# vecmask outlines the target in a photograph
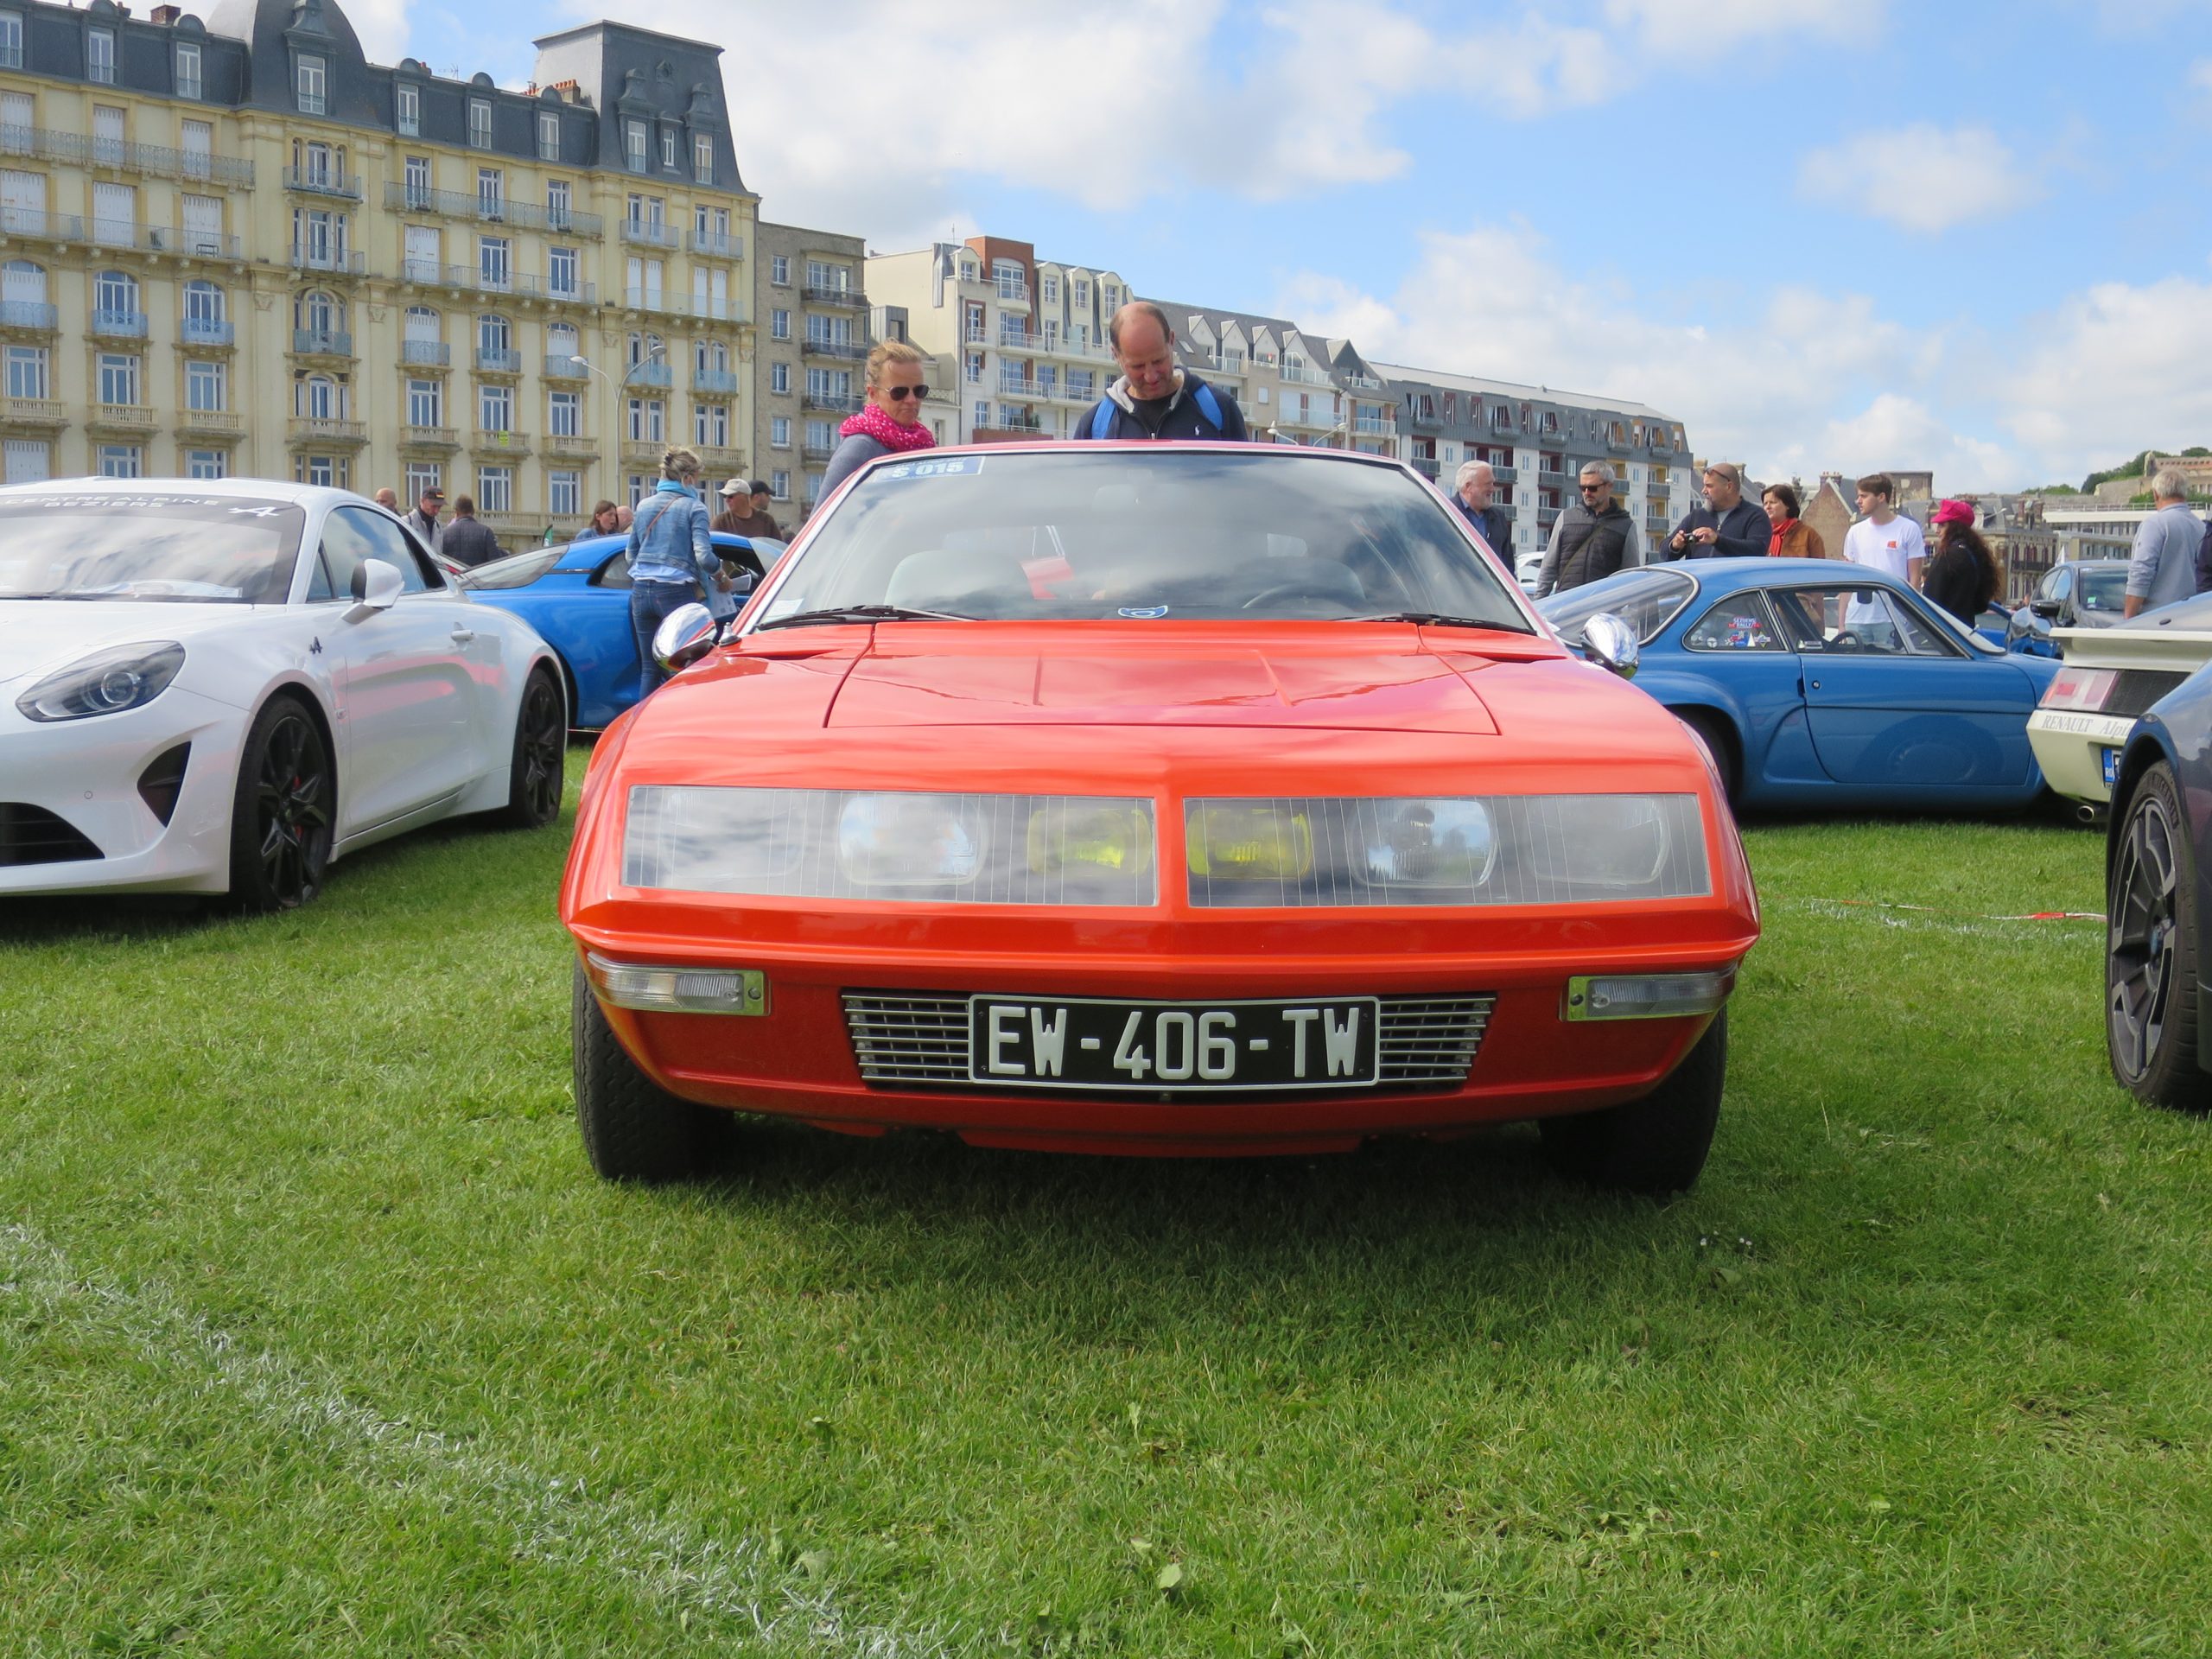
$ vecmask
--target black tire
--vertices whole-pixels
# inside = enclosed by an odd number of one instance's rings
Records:
[[[1740,747],[1731,723],[1723,716],[1707,709],[1694,708],[1675,710],[1679,719],[1687,726],[1712,757],[1732,811],[1739,801],[1741,781]]]
[[[578,1122],[586,1151],[595,1171],[606,1179],[653,1184],[682,1180],[702,1173],[710,1166],[731,1121],[729,1113],[681,1099],[661,1089],[640,1071],[613,1032],[579,963],[574,971],[572,1012],[573,1075]]]
[[[2113,841],[2108,877],[2106,999],[2108,1057],[2113,1075],[2123,1087],[2148,1104],[2202,1112],[2212,1104],[2212,1083],[2198,1065],[2196,878],[2188,827],[2171,769],[2162,760],[2142,774]]]
[[[1694,1184],[1707,1160],[1717,1124],[1725,1084],[1726,1050],[1726,1013],[1724,1008],[1674,1072],[1648,1096],[1602,1111],[1541,1120],[1543,1151],[1554,1171],[1565,1177],[1611,1190],[1656,1196],[1684,1191]]]
[[[330,748],[313,713],[296,696],[274,696],[257,715],[241,750],[231,827],[229,899],[233,905],[249,912],[287,911],[312,901],[321,891],[333,845],[337,779]]]
[[[557,675],[542,664],[532,671],[521,696],[512,749],[509,803],[496,814],[500,822],[518,829],[540,829],[558,817],[564,788],[568,712]]]

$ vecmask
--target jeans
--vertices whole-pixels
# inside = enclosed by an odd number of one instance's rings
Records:
[[[701,590],[696,583],[640,579],[631,586],[630,608],[640,666],[640,701],[670,677],[652,656],[653,635],[665,617],[685,604],[702,602]]]

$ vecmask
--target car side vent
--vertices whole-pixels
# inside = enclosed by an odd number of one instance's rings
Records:
[[[165,827],[172,819],[183,782],[191,746],[188,741],[173,747],[148,765],[137,780],[137,791],[148,807]]]
[[[0,866],[24,866],[96,860],[103,856],[97,846],[67,822],[45,808],[28,804],[0,802]]]
[[[2105,703],[2098,712],[2107,716],[2134,718],[2142,715],[2188,677],[2184,673],[2164,671],[2124,670],[2119,671]]]
[[[855,1059],[864,1082],[893,1087],[950,1087],[988,1091],[969,1080],[968,995],[928,992],[847,991],[842,999]],[[1382,1086],[1408,1088],[1456,1087],[1464,1084],[1484,1037],[1496,998],[1485,995],[1430,998],[1387,997],[1381,999],[1380,1053]]]

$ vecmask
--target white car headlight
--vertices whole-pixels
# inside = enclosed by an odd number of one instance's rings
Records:
[[[1150,800],[900,791],[637,785],[629,791],[624,842],[624,882],[636,887],[800,898],[905,899],[943,903],[1071,906],[1148,906],[1157,903],[1156,826]]]
[[[16,706],[27,718],[43,722],[68,721],[124,711],[149,702],[170,684],[186,660],[183,647],[174,641],[124,645],[100,651],[38,681],[17,698]]]
[[[1191,902],[1199,907],[1555,905],[1705,895],[1712,887],[1698,797],[1670,794],[1459,798],[1217,799],[1186,802],[1185,832]]]

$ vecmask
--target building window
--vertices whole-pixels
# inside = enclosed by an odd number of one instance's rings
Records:
[[[23,20],[21,15],[12,12],[0,12],[0,67],[20,68],[23,66]],[[8,482],[17,481],[11,476]],[[11,453],[15,447],[11,442],[10,448]]]
[[[714,149],[712,138],[702,135],[694,137],[694,176],[696,183],[710,186],[715,182]]]
[[[493,314],[480,315],[478,323],[478,344],[480,353],[503,359],[512,349],[512,327],[507,317]]]
[[[573,438],[581,435],[582,394],[571,391],[556,391],[549,394],[548,436]]]
[[[10,346],[5,350],[6,394],[12,398],[46,399],[49,385],[48,349],[42,346]]]
[[[493,107],[489,99],[470,99],[467,106],[467,142],[470,147],[483,149],[491,149],[493,143]]]
[[[484,237],[480,238],[479,283],[483,289],[501,292],[506,291],[512,287],[512,272],[509,240],[505,238]]]
[[[181,99],[197,100],[202,97],[201,51],[198,43],[180,42],[175,49],[175,95]]]
[[[504,175],[501,169],[494,168],[480,168],[477,175],[477,192],[478,211],[483,216],[495,219],[504,216]]]
[[[790,417],[779,416],[771,418],[771,440],[772,447],[786,449],[791,444],[791,423]]]
[[[568,227],[571,208],[571,187],[569,181],[563,180],[551,180],[547,182],[546,207],[550,223],[552,228],[560,229]]]
[[[514,468],[506,466],[487,467],[479,467],[477,506],[481,512],[496,515],[510,514],[512,507]]]
[[[729,441],[729,407],[721,404],[695,404],[694,444],[711,448],[727,448]]]
[[[1048,305],[1058,304],[1059,297],[1059,284],[1058,276],[1046,275],[1040,279],[1042,301]]]
[[[98,370],[99,401],[104,404],[136,406],[139,404],[140,358],[134,354],[100,353]]]
[[[805,436],[807,448],[811,451],[828,452],[835,448],[836,439],[833,423],[826,419],[807,421]]]
[[[489,433],[505,433],[512,431],[513,387],[503,384],[479,385],[478,425],[480,430]]]
[[[98,472],[99,476],[118,479],[136,479],[143,475],[143,448],[137,445],[122,444],[102,444],[98,449]]]
[[[188,451],[186,456],[186,474],[189,479],[209,480],[220,480],[228,476],[228,456],[223,450],[196,449]]]
[[[662,132],[662,164],[664,169],[674,170],[677,165],[677,135],[672,128],[664,128]]]
[[[116,81],[116,38],[113,30],[105,29],[92,29],[87,33],[87,79],[95,84],[111,85]],[[17,55],[20,59],[21,50],[19,37]]]
[[[327,72],[324,60],[320,57],[302,55],[297,60],[296,71],[297,108],[303,113],[320,115],[327,112]]]
[[[4,442],[4,481],[10,485],[42,481],[50,476],[50,447],[45,440],[10,440]]]
[[[294,464],[295,481],[323,487],[350,488],[350,463],[347,458],[325,455],[296,456]]]
[[[791,337],[791,314],[788,309],[774,308],[772,312],[772,339],[787,340]]]
[[[782,255],[772,256],[771,265],[771,279],[773,285],[788,286],[791,279],[788,257]]]
[[[665,442],[665,404],[664,400],[632,397],[627,403],[627,435],[631,442],[659,443]]]
[[[404,499],[408,504],[418,503],[424,490],[443,487],[442,465],[434,461],[413,461],[407,463],[404,472],[406,487]]]
[[[774,470],[771,476],[772,499],[779,501],[788,501],[790,474],[785,470]]]
[[[435,428],[442,426],[442,382],[434,379],[410,379],[407,388],[407,425],[416,427]]]
[[[548,474],[548,512],[555,517],[574,517],[581,514],[581,474],[574,470],[556,470]]]
[[[645,125],[642,121],[629,120],[625,122],[625,149],[626,164],[630,171],[642,174],[647,170],[647,133]]]
[[[788,363],[779,362],[771,365],[771,391],[779,394],[787,394],[791,391],[790,366]]]
[[[429,156],[410,156],[404,160],[404,191],[407,206],[411,208],[421,208],[428,206],[432,192],[431,161]]]
[[[558,161],[561,156],[561,121],[558,114],[541,111],[538,122],[537,155],[540,160]]]
[[[404,136],[419,136],[421,129],[421,107],[420,89],[414,85],[402,83],[396,89],[396,122],[397,131]]]
[[[573,298],[579,295],[579,256],[577,249],[556,246],[549,250],[548,290],[553,295]]]
[[[193,411],[214,412],[227,409],[227,365],[221,362],[194,359],[187,363],[187,409]]]

